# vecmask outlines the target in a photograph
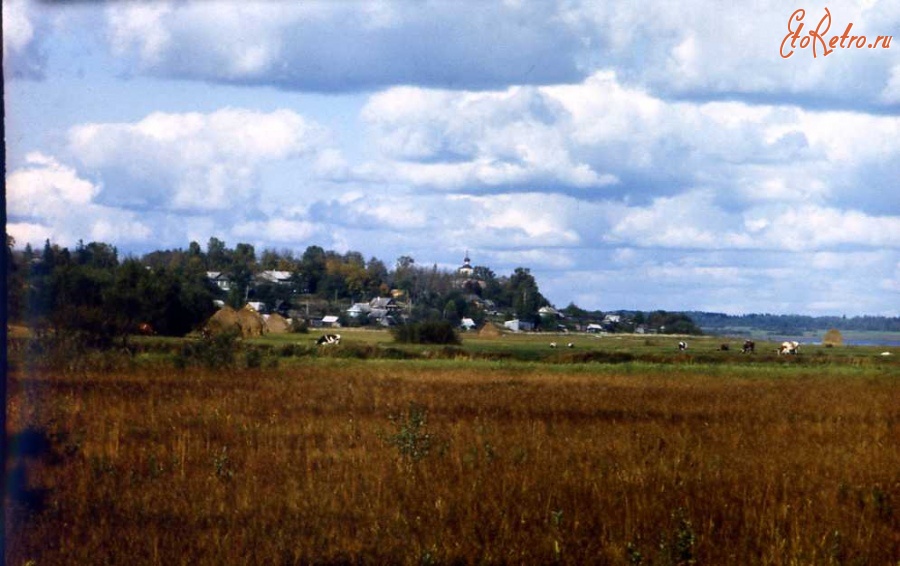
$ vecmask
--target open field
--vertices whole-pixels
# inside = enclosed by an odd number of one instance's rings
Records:
[[[238,362],[225,369],[175,368],[162,351],[176,343],[158,339],[132,361],[98,370],[88,365],[58,370],[16,361],[7,377],[9,434],[14,452],[9,468],[11,490],[7,507],[7,564],[281,564],[330,563],[809,564],[897,564],[900,555],[900,367],[895,356],[879,356],[883,348],[809,348],[792,358],[761,351],[753,356],[717,350],[722,339],[691,339],[688,353],[678,353],[672,337],[507,336],[491,339],[467,338],[460,348],[393,345],[385,333],[341,330],[345,343],[331,350],[306,348],[317,334],[269,336],[252,344],[267,353],[257,369]],[[574,349],[549,350],[550,341],[575,341]]]

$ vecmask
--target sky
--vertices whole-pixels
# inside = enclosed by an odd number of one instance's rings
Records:
[[[503,276],[527,266],[551,304],[603,310],[698,310],[728,313],[900,316],[900,37],[900,2],[880,0],[812,2],[624,1],[225,1],[221,0],[123,1],[2,0],[5,100],[7,229],[20,247],[98,241],[114,244],[124,256],[205,243],[211,238],[300,254],[311,244],[342,252],[353,250],[391,265],[404,254],[422,265],[455,269],[465,256]]]

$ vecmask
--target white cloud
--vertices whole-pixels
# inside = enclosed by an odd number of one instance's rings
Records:
[[[137,49],[139,58],[146,66],[158,63],[164,51],[170,47],[171,34],[166,25],[166,20],[173,14],[173,5],[167,2],[159,1],[152,3],[130,3],[119,6],[111,6],[106,9],[109,22],[110,35],[109,40],[114,53],[121,55],[133,48]]]
[[[86,180],[79,178],[75,170],[60,163],[53,158],[39,153],[31,153],[26,158],[26,166],[11,173],[6,179],[7,203],[9,216],[35,218],[45,215],[48,210],[55,211],[60,215],[73,207],[88,204],[100,192],[100,187]]]
[[[576,60],[557,56],[577,46],[577,38],[567,35],[561,22],[555,21],[552,6],[526,5],[517,6],[488,3],[466,6],[444,3],[423,5],[403,3],[310,2],[296,3],[220,1],[154,4],[154,9],[115,3],[107,8],[107,25],[116,53],[134,59],[137,66],[154,75],[255,84],[275,84],[282,87],[309,90],[363,89],[393,84],[452,84],[459,87],[508,84],[518,78],[541,82],[577,79]]]
[[[3,66],[5,78],[17,77],[33,79],[40,79],[44,77],[46,62],[46,58],[43,52],[43,43],[46,32],[39,20],[33,5],[29,0],[3,0],[2,5]]]
[[[158,208],[179,211],[226,210],[236,206],[250,206],[259,189],[256,183],[259,168],[264,164],[314,154],[327,138],[322,128],[290,110],[279,110],[268,113],[242,109],[224,109],[208,114],[191,113],[179,114],[155,113],[136,123],[88,124],[75,127],[69,132],[69,151],[88,168],[107,179],[102,197],[105,203],[121,206]]]
[[[590,165],[574,160],[565,124],[567,118],[563,109],[555,100],[532,88],[514,87],[504,91],[474,92],[456,92],[400,87],[373,95],[361,113],[370,130],[369,136],[381,151],[384,161],[357,169],[361,177],[378,178],[392,177],[409,184],[449,190],[475,190],[488,187],[516,186],[521,187],[538,183],[557,184],[578,188],[596,187],[616,183],[615,177],[595,171]]]
[[[4,57],[10,51],[23,51],[34,38],[35,33],[33,24],[30,20],[26,0],[3,0],[3,37]]]
[[[154,234],[149,224],[132,212],[98,205],[94,201],[101,191],[99,186],[80,177],[74,169],[61,163],[55,158],[39,153],[31,153],[27,157],[25,166],[10,173],[6,180],[8,213],[10,220],[7,230],[22,244],[27,243],[38,244],[47,239],[70,246],[79,240],[113,242],[120,244],[144,242]]]

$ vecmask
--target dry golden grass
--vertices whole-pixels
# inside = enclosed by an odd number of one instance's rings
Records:
[[[598,564],[895,564],[900,557],[900,388],[892,376],[870,369],[851,368],[833,375],[817,368],[700,368],[641,365],[560,367],[537,364],[308,359],[300,367],[222,373],[147,367],[116,375],[89,372],[79,375],[13,372],[8,379],[8,423],[19,456],[12,461],[13,490],[7,508],[7,564],[68,564],[545,563]]]

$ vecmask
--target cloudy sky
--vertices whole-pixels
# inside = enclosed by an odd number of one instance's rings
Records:
[[[309,245],[375,256],[389,264],[404,254],[421,264],[455,268],[466,254],[504,276],[520,265],[531,268],[544,294],[560,308],[571,302],[590,309],[694,309],[731,313],[878,314],[900,316],[900,40],[867,48],[882,36],[900,36],[900,3],[888,0],[831,1],[827,5],[766,0],[744,3],[705,1],[356,1],[259,2],[222,0],[126,2],[2,0],[7,152],[7,229],[21,246],[99,241],[116,244],[123,254],[186,246],[216,236],[231,247],[240,242],[301,252]]]

